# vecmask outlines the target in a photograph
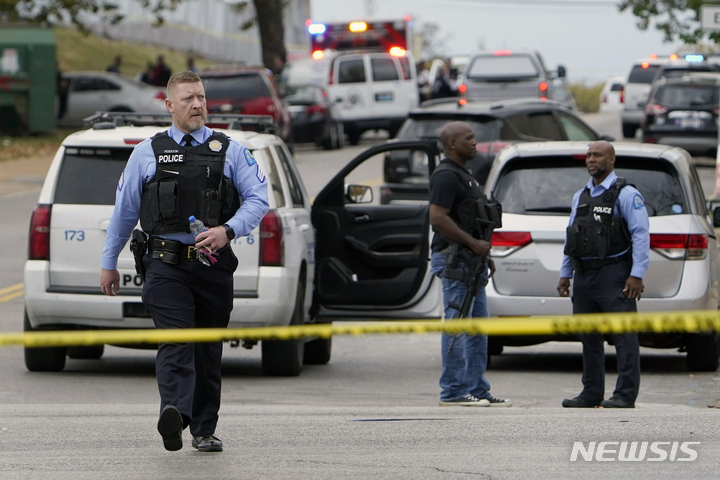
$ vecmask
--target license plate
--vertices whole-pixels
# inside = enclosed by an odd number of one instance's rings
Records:
[[[393,100],[393,93],[391,92],[382,92],[380,93],[376,93],[375,96],[375,100],[378,102],[389,102]]]
[[[704,121],[702,119],[694,118],[684,118],[680,120],[680,128],[695,129],[700,128],[704,125]]]

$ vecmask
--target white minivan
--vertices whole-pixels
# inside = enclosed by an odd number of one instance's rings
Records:
[[[399,55],[378,51],[361,51],[339,52],[327,50],[322,52],[322,58],[311,58],[294,60],[287,63],[280,76],[281,86],[320,85],[327,90],[331,98],[338,106],[344,129],[350,143],[356,145],[364,131],[382,129],[388,131],[390,138],[394,137],[397,131],[411,109],[417,107],[419,102],[416,68],[411,54],[407,52]]]

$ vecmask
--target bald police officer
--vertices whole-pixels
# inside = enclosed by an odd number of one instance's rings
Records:
[[[196,72],[185,71],[172,76],[168,83],[166,105],[172,115],[173,127],[137,145],[130,157],[118,184],[115,207],[108,227],[100,277],[101,291],[108,296],[119,293],[118,255],[126,243],[139,219],[143,230],[150,234],[148,253],[142,259],[146,274],[142,297],[157,329],[227,327],[233,304],[233,274],[239,263],[228,243],[236,236],[247,236],[258,226],[268,209],[267,181],[252,153],[237,141],[204,126],[207,116],[204,88]],[[223,442],[215,436],[220,404],[222,342],[195,343],[165,343],[159,345],[156,360],[157,379],[161,400],[161,411],[157,427],[166,449],[173,451],[182,449],[182,430],[189,425],[192,436],[192,446],[202,452],[223,451]],[[208,247],[215,252],[217,262],[208,267],[198,260],[198,248]],[[201,219],[209,229],[195,238],[189,228],[189,215]]]
[[[591,178],[586,186],[574,195],[565,246],[565,253],[557,289],[561,297],[569,297],[570,281],[574,270],[573,314],[608,312],[637,312],[636,301],[640,299],[643,291],[643,278],[649,264],[649,220],[642,195],[614,172],[615,156],[614,146],[605,141],[597,141],[590,145],[586,158],[586,165]],[[640,359],[637,333],[611,334],[617,353],[618,377],[613,395],[607,400],[603,400],[605,387],[604,344],[602,334],[580,334],[583,347],[583,390],[576,398],[566,399],[561,404],[567,408],[589,408],[599,406],[607,408],[633,408],[638,394],[640,379]]]

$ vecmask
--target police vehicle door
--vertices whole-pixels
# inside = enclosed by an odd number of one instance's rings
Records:
[[[333,178],[317,196],[313,204],[312,217],[316,232],[316,294],[323,308],[319,315],[355,317],[361,316],[407,318],[434,317],[438,311],[430,313],[427,304],[437,307],[437,298],[425,302],[427,297],[436,296],[440,288],[432,288],[433,278],[429,271],[429,224],[427,199],[411,203],[380,205],[384,152],[403,150],[425,154],[432,160],[427,163],[429,171],[437,163],[438,152],[434,143],[417,141],[387,144],[371,147],[353,160]]]

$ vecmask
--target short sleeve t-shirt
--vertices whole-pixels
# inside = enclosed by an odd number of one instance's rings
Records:
[[[457,204],[464,200],[470,195],[470,191],[461,181],[458,175],[452,171],[448,170],[442,170],[431,176],[429,187],[430,191],[430,198],[429,203],[450,209],[452,215]],[[435,232],[431,245],[432,252],[435,253],[444,249],[450,244],[442,239],[443,237],[439,232]],[[451,160],[444,159],[441,163],[449,163]]]

